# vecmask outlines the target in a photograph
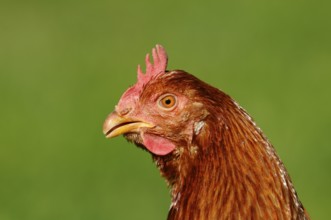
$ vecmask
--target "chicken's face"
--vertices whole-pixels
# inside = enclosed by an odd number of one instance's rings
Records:
[[[194,136],[198,134],[204,127],[204,119],[208,116],[208,112],[204,104],[198,100],[199,96],[194,88],[192,88],[192,82],[186,83],[181,83],[179,88],[177,81],[184,77],[193,81],[198,79],[182,71],[172,71],[170,72],[165,72],[153,78],[139,90],[134,87],[129,88],[124,94],[116,107],[114,112],[109,115],[104,124],[104,132],[108,138],[123,134],[128,140],[132,141],[139,146],[146,148],[152,153],[156,155],[166,155],[176,150],[182,150],[190,146]]]

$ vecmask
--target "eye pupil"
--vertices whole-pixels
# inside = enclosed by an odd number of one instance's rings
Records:
[[[172,101],[170,99],[166,99],[165,102],[166,105],[170,105]]]

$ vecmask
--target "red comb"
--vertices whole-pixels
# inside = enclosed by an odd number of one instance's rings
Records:
[[[152,78],[166,71],[167,63],[167,55],[165,49],[160,45],[156,45],[156,46],[152,51],[153,61],[153,65],[150,61],[149,54],[146,55],[146,73],[144,74],[141,69],[140,65],[138,65],[138,79],[136,84],[128,89],[122,96],[116,108],[117,111],[119,112],[123,110],[127,109],[137,101],[142,90],[144,85],[148,83]]]
[[[146,73],[144,74],[141,69],[140,65],[138,65],[137,74],[138,72],[138,81],[137,83],[141,85],[146,83],[154,76],[166,71],[167,63],[168,59],[167,54],[165,50],[161,45],[157,44],[152,50],[153,61],[153,65],[150,61],[150,57],[148,53],[145,58],[146,66]]]

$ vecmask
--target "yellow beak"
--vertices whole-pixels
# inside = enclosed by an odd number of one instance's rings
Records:
[[[103,125],[103,132],[106,136],[106,138],[110,138],[118,136],[122,134],[129,133],[139,132],[139,129],[145,127],[154,127],[154,125],[141,121],[130,118],[122,117],[124,116],[119,116],[116,111],[114,111],[108,116]]]

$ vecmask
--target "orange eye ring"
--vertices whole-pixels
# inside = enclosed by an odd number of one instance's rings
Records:
[[[161,109],[169,111],[174,109],[177,105],[177,100],[176,96],[175,96],[171,94],[164,94],[166,95],[162,95],[158,100],[158,105]]]

